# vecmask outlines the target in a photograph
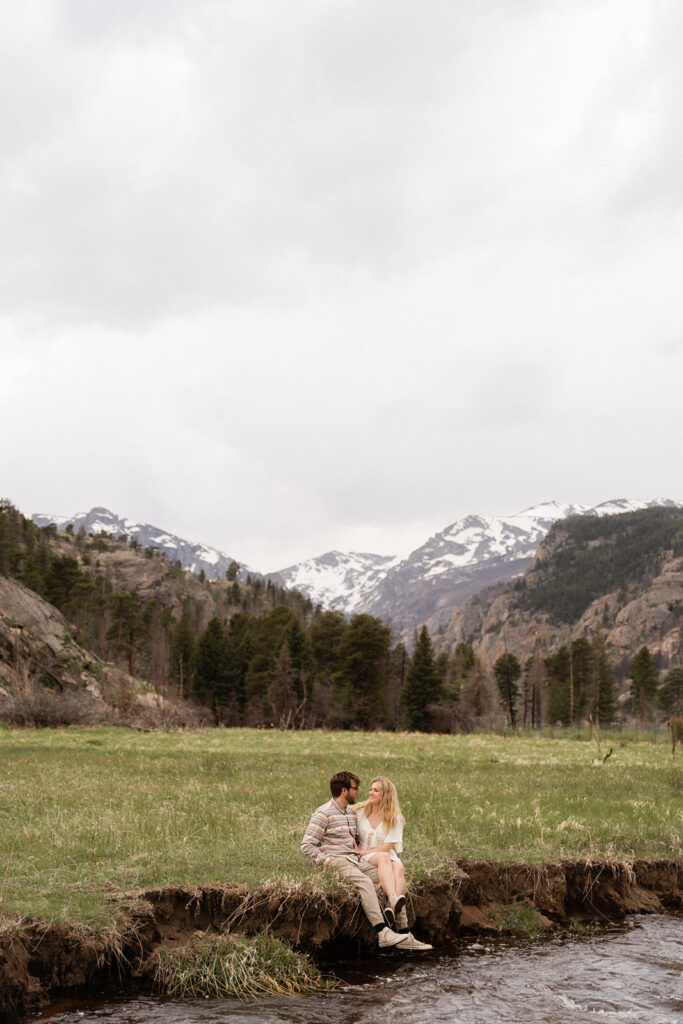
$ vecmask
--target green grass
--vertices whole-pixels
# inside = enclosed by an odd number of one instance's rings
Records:
[[[311,809],[329,798],[328,779],[334,771],[349,767],[362,777],[361,796],[375,774],[387,775],[396,782],[407,822],[403,857],[413,882],[451,872],[456,858],[470,858],[539,863],[560,857],[601,856],[627,860],[639,856],[669,857],[682,855],[683,809],[679,774],[663,735],[658,743],[603,737],[603,748],[615,747],[606,765],[594,766],[595,745],[566,738],[408,735],[313,732],[294,733],[239,729],[177,734],[142,734],[116,729],[0,730],[0,913],[5,917],[17,914],[100,925],[112,922],[119,892],[167,884],[309,882],[314,874],[298,849]]]
[[[274,994],[287,995],[329,989],[336,983],[333,979],[324,977],[308,956],[296,953],[288,944],[264,933],[252,937],[207,935],[199,937],[193,936],[187,944],[178,948],[160,947],[156,954],[155,988],[163,994],[180,999],[237,997],[250,998]]]
[[[506,932],[528,938],[534,938],[544,934],[546,930],[538,912],[534,907],[521,903],[511,903],[499,908],[495,915],[495,923]]]

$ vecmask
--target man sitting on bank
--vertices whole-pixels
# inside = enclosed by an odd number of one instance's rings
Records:
[[[360,780],[353,772],[341,771],[330,779],[331,800],[317,808],[313,813],[301,844],[302,852],[312,860],[317,867],[331,866],[351,881],[359,893],[364,912],[377,934],[380,948],[415,949],[426,949],[430,947],[415,940],[409,931],[404,906],[397,915],[397,932],[386,926],[374,885],[379,881],[376,867],[368,860],[359,858],[357,850],[357,824],[356,815],[352,805],[356,802]]]

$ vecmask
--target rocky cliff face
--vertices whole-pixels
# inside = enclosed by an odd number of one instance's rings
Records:
[[[18,687],[28,680],[60,687],[69,686],[96,689],[96,677],[90,670],[95,659],[72,639],[72,627],[59,611],[22,585],[0,575],[0,683]]]
[[[112,696],[126,692],[132,721],[135,702],[145,704],[138,682],[112,666],[105,664],[75,641],[71,624],[58,610],[21,584],[0,575],[0,715],[18,723],[56,725],[66,719],[75,724],[92,722],[107,716],[111,710]]]
[[[117,545],[97,553],[97,571],[102,574],[115,591],[135,592],[142,600],[154,600],[162,609],[170,611],[176,618],[180,617],[185,602],[189,599],[193,609],[195,628],[201,632],[215,613],[228,586],[225,582],[212,584],[213,590],[206,587],[194,573],[176,574],[166,558],[148,557],[152,552],[143,552]]]

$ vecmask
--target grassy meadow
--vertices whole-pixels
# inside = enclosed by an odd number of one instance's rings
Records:
[[[381,733],[283,732],[235,729],[178,734],[144,734],[111,728],[0,731],[0,916],[33,915],[101,926],[112,922],[119,892],[167,884],[245,883],[253,888],[264,882],[336,884],[313,872],[298,847],[312,809],[329,798],[328,779],[333,772],[347,767],[361,776],[361,797],[376,774],[395,780],[406,819],[404,858],[410,878],[417,881],[449,873],[458,858],[540,862],[567,856],[605,856],[626,860],[641,856],[669,857],[683,855],[683,768],[673,764],[666,738],[603,737],[603,750],[615,747],[607,764],[595,766],[596,745],[573,738],[414,735]]]

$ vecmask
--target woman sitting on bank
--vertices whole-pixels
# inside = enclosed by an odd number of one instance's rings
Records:
[[[406,887],[405,871],[397,853],[401,853],[404,821],[400,808],[396,788],[388,778],[379,777],[372,781],[367,799],[356,806],[359,838],[359,853],[362,859],[368,859],[376,866],[380,883],[387,897],[385,916],[390,927],[395,930],[408,932],[405,897]]]

